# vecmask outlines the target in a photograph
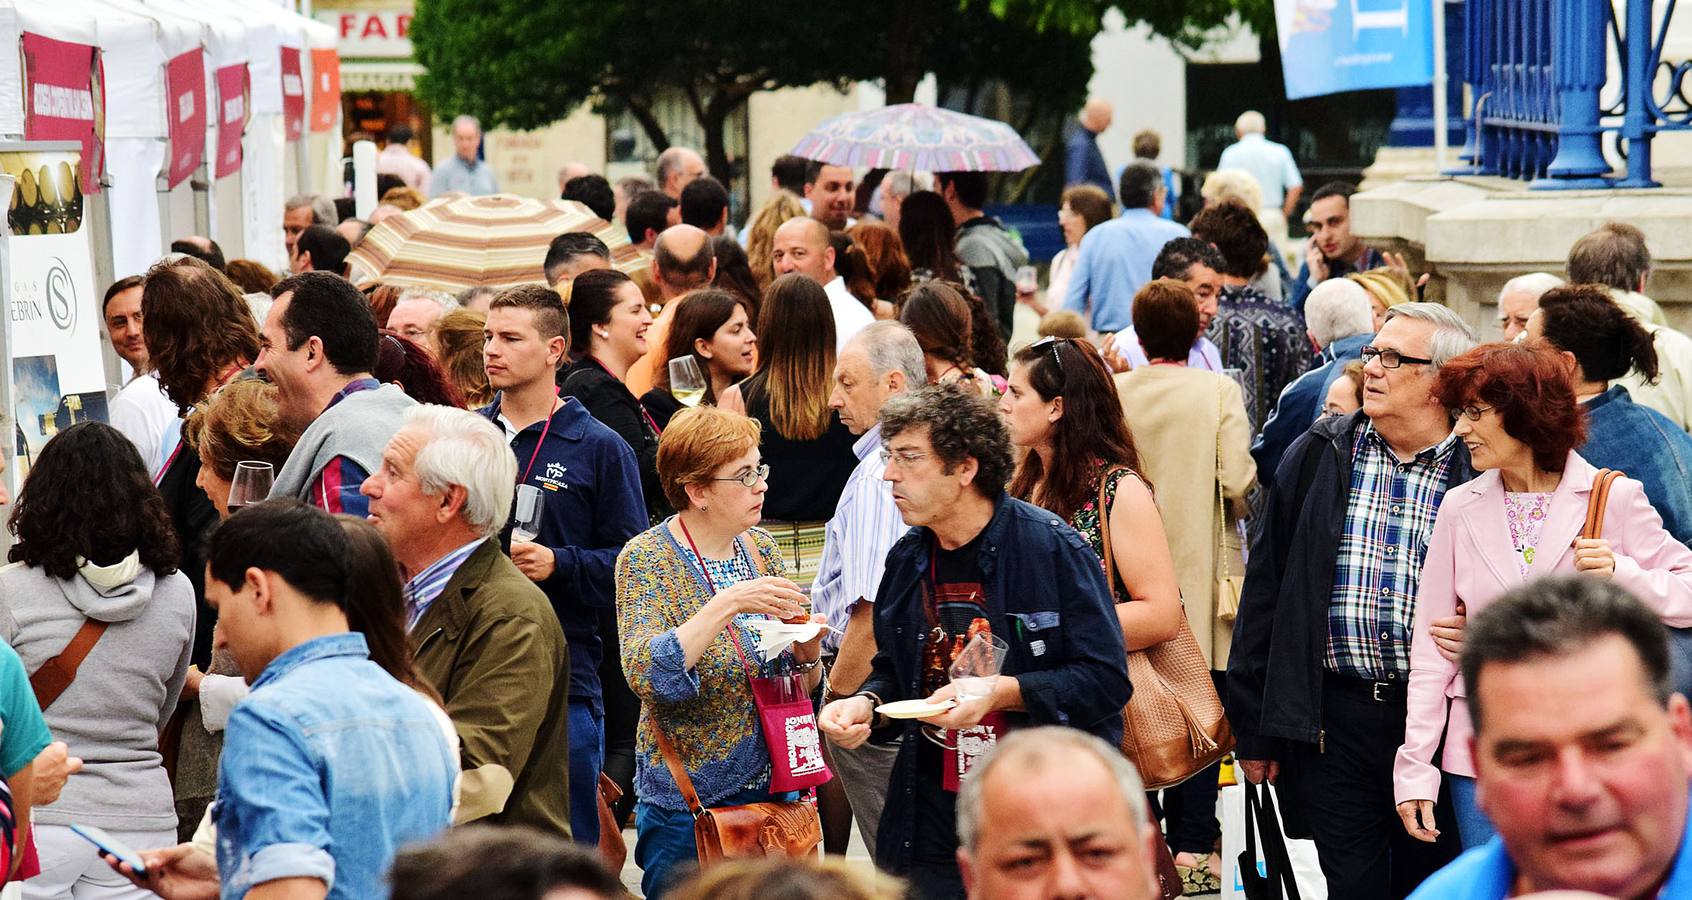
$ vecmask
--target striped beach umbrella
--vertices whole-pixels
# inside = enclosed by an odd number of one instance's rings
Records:
[[[1012,127],[1002,122],[921,104],[909,103],[839,115],[822,123],[795,146],[791,155],[835,165],[910,171],[1020,171],[1041,163],[1039,158]]]
[[[626,230],[596,217],[585,205],[573,201],[539,200],[504,193],[433,202],[414,210],[390,216],[371,229],[348,258],[353,283],[375,280],[397,285],[457,290],[475,286],[502,288],[528,282],[544,282],[543,263],[551,240],[564,232],[590,232],[611,247],[614,268],[627,270],[641,265],[639,250],[629,243]]]

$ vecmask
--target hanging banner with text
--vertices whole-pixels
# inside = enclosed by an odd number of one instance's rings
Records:
[[[242,164],[242,139],[247,118],[248,96],[248,70],[246,62],[218,68],[215,73],[218,104],[217,158],[215,168],[215,178],[224,178],[239,171]]]
[[[1276,19],[1287,98],[1292,100],[1347,91],[1431,85],[1433,74],[1431,12],[1430,0],[1275,0]]]
[[[332,49],[314,49],[310,50],[313,85],[311,104],[311,132],[322,132],[330,130],[334,125],[340,109],[340,80],[339,59],[337,51]]]
[[[166,66],[166,85],[169,146],[168,187],[173,189],[194,172],[204,159],[207,123],[206,83],[202,48],[196,48],[171,59]]]
[[[281,75],[283,99],[283,114],[286,140],[291,142],[300,140],[305,131],[305,99],[300,50],[296,48],[282,47],[280,51],[281,57]]]
[[[81,144],[79,179],[83,193],[98,193],[103,169],[104,102],[100,60],[95,47],[57,40],[26,32],[21,37],[24,74],[25,139],[33,141],[74,140]]]

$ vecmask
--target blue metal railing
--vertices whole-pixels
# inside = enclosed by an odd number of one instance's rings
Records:
[[[1678,0],[1666,0],[1659,19],[1652,0],[1625,0],[1624,21],[1618,22],[1607,0],[1466,0],[1464,78],[1471,96],[1467,141],[1460,157],[1469,164],[1459,172],[1495,175],[1526,180],[1535,188],[1652,187],[1650,141],[1660,131],[1692,130],[1692,100],[1685,85],[1692,61],[1665,62],[1662,49]],[[1625,173],[1616,178],[1604,150],[1604,134],[1614,134],[1616,152],[1625,159]],[[1614,102],[1602,101],[1612,51],[1621,76]]]

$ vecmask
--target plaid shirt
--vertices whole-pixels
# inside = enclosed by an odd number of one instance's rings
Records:
[[[1417,454],[1410,462],[1401,462],[1371,424],[1365,423],[1354,440],[1351,481],[1328,615],[1328,636],[1324,663],[1326,670],[1345,676],[1404,683],[1408,676],[1412,620],[1423,560],[1445,486],[1447,472],[1457,440],[1454,434]]]

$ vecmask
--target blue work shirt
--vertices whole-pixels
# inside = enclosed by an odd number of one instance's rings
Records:
[[[1517,873],[1505,847],[1503,837],[1495,837],[1485,845],[1468,851],[1424,881],[1408,900],[1504,900],[1510,896]],[[1692,897],[1692,821],[1683,825],[1679,846],[1666,881],[1657,897],[1663,900]]]
[[[1120,217],[1091,228],[1082,239],[1062,308],[1079,312],[1091,311],[1089,325],[1095,332],[1110,333],[1124,331],[1132,326],[1131,311],[1133,296],[1151,277],[1152,267],[1159,253],[1170,240],[1191,235],[1185,226],[1163,219],[1148,208],[1125,210]]]
[[[421,694],[394,679],[369,659],[364,635],[350,632],[315,638],[288,650],[272,660],[228,718],[214,813],[222,900],[238,900],[259,884],[286,878],[318,878],[326,883],[330,900],[364,900],[387,895],[386,874],[399,847],[432,838],[448,827],[459,763],[434,712]]]
[[[480,196],[498,193],[499,189],[496,178],[490,165],[483,159],[467,161],[455,154],[436,165],[431,176],[431,197],[438,197],[445,193],[456,191],[463,192],[471,196]]]
[[[538,583],[557,614],[570,648],[570,702],[588,702],[595,714],[603,714],[602,689],[599,673],[603,650],[599,629],[599,610],[615,608],[615,566],[617,556],[629,539],[647,529],[648,522],[635,454],[617,433],[594,418],[583,403],[565,397],[549,420],[535,421],[513,437],[500,417],[503,394],[479,412],[505,429],[518,465],[518,484],[532,484],[541,490],[545,508],[536,542],[552,551],[555,563],[553,574]]]

